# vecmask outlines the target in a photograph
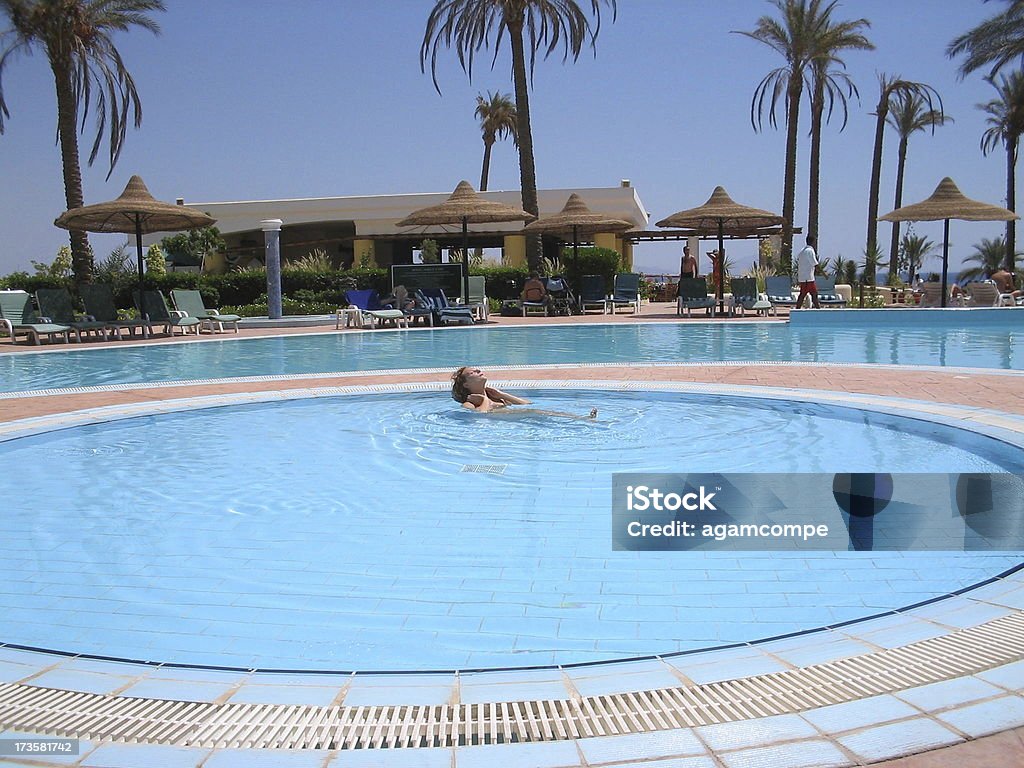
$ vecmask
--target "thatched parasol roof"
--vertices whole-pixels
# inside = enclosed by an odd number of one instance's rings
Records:
[[[101,233],[116,233],[135,234],[168,231],[178,231],[212,225],[216,220],[199,210],[185,206],[161,202],[153,198],[142,179],[138,175],[133,175],[120,196],[114,200],[85,206],[69,210],[60,215],[54,222],[56,226],[67,229]]]
[[[534,219],[533,215],[512,206],[481,198],[468,181],[462,180],[445,202],[410,213],[407,217],[397,223],[397,226],[420,226],[450,224],[485,223]]]
[[[784,222],[782,217],[765,210],[753,208],[735,203],[722,186],[717,186],[708,200],[699,207],[677,212],[656,223],[660,227],[672,227],[692,229],[709,233],[717,233],[720,227],[725,230],[740,229],[745,231],[778,225]]]
[[[635,225],[628,221],[592,212],[577,193],[572,193],[563,208],[559,213],[541,218],[525,226],[523,231],[530,232],[572,234],[591,234],[599,232],[621,232],[633,229]]]
[[[1017,214],[1005,208],[971,199],[963,195],[950,177],[944,177],[931,196],[922,202],[905,206],[879,217],[879,220],[895,222],[902,221],[932,221],[950,219],[973,221],[1007,221],[1021,218]]]

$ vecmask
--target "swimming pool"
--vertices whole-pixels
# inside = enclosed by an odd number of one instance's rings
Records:
[[[655,323],[387,331],[205,341],[201,343],[127,346],[97,349],[70,348],[45,354],[0,354],[0,392],[250,376],[290,376],[335,372],[459,366],[468,362],[482,366],[534,364],[679,363],[726,361],[784,361],[956,366],[1024,370],[1024,335],[1012,320],[1018,314],[1010,309],[1011,319],[959,325],[938,315],[929,325],[918,319],[912,326],[838,325],[834,322],[817,326],[770,323]]]
[[[997,471],[1024,472],[1021,450],[993,439],[927,422],[810,403],[671,393],[542,390],[532,393],[538,406],[577,414],[599,405],[597,422],[509,413],[487,418],[459,410],[444,393],[378,394],[212,408],[107,422],[0,443],[0,461],[18,470],[0,475],[7,536],[0,542],[0,610],[5,642],[63,651],[143,660],[251,668],[414,670],[572,664],[742,642],[859,618],[935,597],[992,576],[1019,562],[1021,553],[814,552],[810,553],[612,553],[609,526],[610,474],[614,471]]]

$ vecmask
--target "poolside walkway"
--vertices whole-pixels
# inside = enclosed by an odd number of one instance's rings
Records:
[[[572,760],[559,758],[559,749],[529,750],[527,745],[486,746],[444,750],[359,750],[337,753],[315,750],[267,755],[261,760],[246,750],[196,750],[162,746],[163,753],[144,752],[148,747],[92,743],[79,762],[63,759],[59,764],[88,766],[185,765],[212,768],[247,765],[316,766],[468,766],[498,761],[510,765],[615,765],[624,768],[743,768],[747,766],[804,766],[868,764],[872,753],[870,739],[862,739],[855,750],[852,737],[825,742],[820,739],[798,742],[808,724],[792,715],[777,715],[763,721],[744,721],[760,727],[762,741],[783,742],[781,747],[739,750],[729,740],[753,738],[723,727],[729,723],[690,729],[701,737],[700,749],[683,750],[683,731],[665,732],[664,737],[679,733],[674,747],[658,741],[658,752],[648,748],[655,740],[621,735],[618,742],[593,740],[566,753]],[[1024,416],[1024,375],[1014,372],[988,372],[859,365],[773,364],[712,364],[706,365],[596,366],[530,366],[492,370],[489,378],[506,382],[548,380],[688,383],[695,385],[811,390],[853,396],[864,395],[943,405],[962,406]],[[1024,726],[985,736],[979,735],[999,728],[1000,717],[1024,710],[1024,658],[1001,667],[1009,676],[982,683],[988,673],[958,679],[959,689],[937,682],[920,702],[907,698],[916,710],[914,719],[874,728],[870,732],[907,727],[907,752],[960,742],[880,764],[892,768],[1000,768],[1024,764]],[[196,397],[329,387],[447,382],[447,370],[334,375],[267,380],[165,385],[112,389],[0,399],[0,423],[108,406],[127,406]],[[678,320],[670,305],[654,305],[635,318],[630,314],[551,319],[572,324],[584,322],[641,323]],[[961,718],[929,712],[942,695],[960,696]],[[325,331],[318,328],[244,331],[238,336],[287,335]],[[968,707],[964,680],[993,689]],[[875,698],[873,708],[907,708],[907,704],[888,695]],[[494,318],[494,325],[540,324],[540,318]],[[0,766],[48,765],[53,763],[0,757]],[[0,354],[34,349],[0,340]],[[824,733],[828,727],[824,714],[820,722],[805,717]],[[172,343],[194,343],[194,337],[173,339]],[[0,661],[0,672],[9,673],[10,662]],[[721,736],[723,746],[717,750],[712,742]],[[947,728],[958,723],[955,738]],[[722,322],[751,322],[737,317]]]

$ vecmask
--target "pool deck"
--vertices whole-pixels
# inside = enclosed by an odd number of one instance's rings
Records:
[[[0,646],[0,730],[15,722],[49,723],[32,733],[74,733],[74,712],[93,712],[94,742],[84,737],[80,756],[51,759],[0,757],[0,765],[193,766],[208,768],[267,765],[288,767],[509,765],[692,768],[879,765],[900,768],[1024,765],[1024,656],[1013,637],[1024,643],[1024,572],[1020,571],[979,589],[889,617],[770,643],[686,656],[567,670],[398,677],[294,676],[190,670],[55,657]],[[721,391],[817,394],[823,399],[860,400],[891,408],[903,407],[947,419],[973,418],[993,428],[1024,432],[1024,373],[861,365],[715,364],[703,365],[501,367],[490,372],[492,381],[662,383]],[[544,737],[530,743],[479,743],[470,735],[460,744],[398,749],[282,748],[256,755],[251,748],[261,716],[313,718],[313,710],[356,717],[398,717],[400,707],[411,711],[395,733],[362,734],[357,747],[397,745],[412,721],[436,709],[482,722],[497,715],[473,708],[501,701],[501,715]],[[0,425],[27,418],[60,419],[74,410],[129,409],[187,398],[212,398],[322,388],[444,384],[449,371],[419,371],[163,385],[0,399]],[[123,724],[100,723],[116,697],[130,703],[191,702],[159,721],[167,732],[153,744],[137,743]],[[215,718],[230,710],[253,723],[243,736],[201,738],[173,736],[168,722],[186,725],[199,707]],[[551,319],[549,323],[678,321],[670,305],[653,305],[640,313]],[[243,331],[239,337],[324,332],[325,328]],[[544,319],[493,318],[493,325],[538,325]],[[0,340],[0,352],[46,350],[52,346],[31,347]],[[63,707],[64,717],[39,718],[42,705]],[[892,675],[869,683],[866,670],[889,667]],[[1010,638],[1001,655],[992,651],[995,637]],[[171,343],[194,343],[193,335]],[[49,689],[78,692],[51,695]]]

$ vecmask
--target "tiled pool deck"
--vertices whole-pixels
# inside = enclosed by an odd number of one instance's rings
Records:
[[[904,613],[767,643],[670,658],[576,668],[493,673],[384,676],[297,675],[195,670],[56,656],[0,647],[0,728],[26,722],[47,724],[36,733],[88,735],[104,731],[98,723],[120,703],[136,705],[145,698],[156,712],[154,734],[187,714],[159,716],[160,700],[192,702],[192,710],[251,718],[253,725],[220,744],[182,735],[158,745],[82,739],[80,755],[48,759],[0,758],[0,765],[165,766],[312,766],[601,766],[674,768],[861,765],[921,752],[892,763],[893,768],[1024,764],[1024,653],[1013,643],[1024,636],[1024,570],[975,589]],[[1024,432],[1024,373],[850,366],[730,364],[705,366],[503,368],[491,377],[509,382],[583,380],[639,385],[660,382],[738,393],[791,394],[922,413],[944,421],[968,421],[989,432]],[[578,720],[598,725],[568,738],[555,727],[542,741],[476,745],[470,733],[467,745],[390,749],[322,749],[248,748],[260,742],[259,718],[276,711],[307,727],[317,717],[357,715],[395,720],[404,709],[426,719],[430,713],[460,711],[485,720],[495,712],[478,707],[504,702],[510,711],[524,702],[550,702],[537,711],[554,713],[582,706]],[[254,395],[260,399],[275,391],[445,382],[448,372],[416,372],[123,389],[0,400],[0,432],[13,430],[8,422],[36,417],[68,424],[68,412],[96,409],[90,416],[168,406],[173,399]],[[634,692],[660,692],[678,696],[680,720],[635,715],[644,708]],[[863,670],[889,664],[908,671],[868,685]],[[998,655],[984,639],[994,632],[1010,639]],[[647,311],[637,319],[621,314],[613,322],[656,322],[659,314]],[[583,710],[605,706],[608,720],[585,718]],[[397,733],[368,735],[370,745],[398,740]],[[794,700],[778,691],[800,681],[802,694]],[[91,722],[75,721],[75,713],[99,706]],[[944,667],[932,660],[943,652],[957,662]],[[43,704],[58,714],[40,720]],[[534,717],[539,737],[550,727]],[[0,353],[15,349],[0,340]]]

